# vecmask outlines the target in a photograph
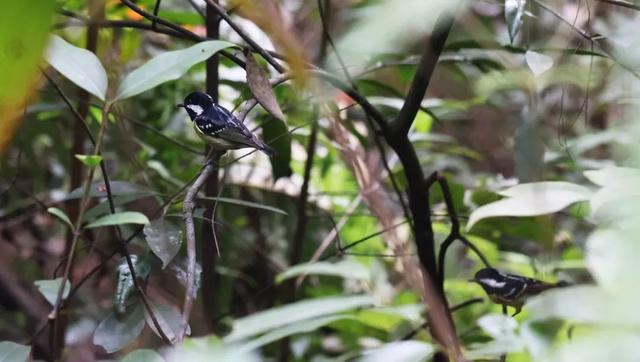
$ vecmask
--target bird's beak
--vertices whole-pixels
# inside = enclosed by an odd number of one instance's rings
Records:
[[[176,107],[179,108],[183,108],[186,106],[183,104],[177,104]]]

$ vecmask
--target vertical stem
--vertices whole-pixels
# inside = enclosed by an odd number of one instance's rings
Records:
[[[215,233],[217,232],[214,223],[202,223],[202,237],[200,245],[200,258],[202,266],[202,295],[203,299],[202,308],[202,314],[207,320],[210,332],[214,330],[216,324],[214,318],[217,308],[216,288],[218,287],[218,279],[215,271],[215,267],[217,258],[216,239]],[[206,87],[207,93],[213,97],[215,101],[218,101],[219,72],[218,73],[219,59],[217,54],[207,60],[206,65]],[[210,39],[219,39],[219,27],[220,19],[217,11],[207,4],[206,9],[206,21],[207,37]],[[206,196],[218,196],[219,190],[219,176],[218,163],[220,157],[217,153],[213,155],[213,165],[212,175],[205,184],[204,190]],[[215,218],[215,205],[209,204],[205,212],[204,216],[209,219]]]

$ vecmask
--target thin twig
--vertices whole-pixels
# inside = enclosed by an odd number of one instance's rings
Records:
[[[623,7],[635,10],[640,11],[640,5],[635,4],[627,1],[621,0],[595,0],[604,3],[621,7]]]

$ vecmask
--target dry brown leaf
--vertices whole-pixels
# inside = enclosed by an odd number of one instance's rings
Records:
[[[272,115],[280,120],[285,121],[285,117],[278,103],[269,80],[266,72],[256,61],[253,54],[249,53],[246,56],[246,78],[249,88],[258,102]]]

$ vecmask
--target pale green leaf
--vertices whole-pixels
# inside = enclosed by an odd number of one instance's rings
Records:
[[[102,160],[102,156],[98,155],[88,155],[76,154],[75,157],[79,160],[85,165],[89,167],[95,167],[99,165]]]
[[[636,180],[640,183],[640,169],[625,167],[612,167],[596,170],[592,170],[584,171],[583,173],[586,178],[593,183],[600,186],[612,186],[621,181],[629,179]]]
[[[0,362],[25,362],[29,360],[29,356],[31,351],[31,347],[8,341],[0,342]]]
[[[140,67],[127,75],[119,86],[115,100],[120,100],[131,97],[150,89],[162,83],[180,78],[183,75],[194,65],[207,59],[217,52],[223,49],[235,46],[234,44],[224,41],[212,40],[198,43],[188,48],[179,50],[166,52],[156,56]]]
[[[55,304],[60,287],[64,278],[60,277],[55,279],[49,280],[38,280],[34,282],[39,291],[51,305]],[[64,289],[62,296],[63,301],[68,295],[71,287],[70,282],[66,281]]]
[[[164,362],[165,360],[161,355],[154,351],[149,349],[140,349],[131,352],[124,357],[120,362]]]
[[[85,228],[92,228],[125,224],[142,224],[144,225],[149,224],[148,218],[143,214],[139,212],[125,211],[126,212],[121,212],[104,216],[88,224]]]
[[[51,35],[50,41],[45,57],[48,63],[64,76],[71,81],[103,101],[105,100],[108,83],[107,73],[98,58],[92,52],[75,46],[67,42],[57,35]]]
[[[66,224],[72,229],[73,229],[73,225],[70,220],[69,218],[64,211],[58,208],[53,207],[49,207],[46,211],[52,214],[58,218]]]
[[[127,309],[126,313],[119,314],[112,312],[99,324],[94,333],[93,339],[93,343],[103,347],[107,353],[112,353],[117,351],[134,342],[137,337],[141,333],[145,323],[142,304],[136,301],[136,304]]]
[[[273,308],[236,320],[231,333],[225,337],[225,342],[232,342],[240,340],[275,329],[296,323],[301,321],[335,314],[357,308],[372,306],[374,302],[373,298],[369,296],[340,296],[338,297],[327,297],[301,301]]]
[[[363,352],[362,356],[357,360],[360,362],[419,362],[426,361],[432,356],[435,351],[434,347],[428,343],[420,341],[399,341],[386,344],[381,347],[373,349]]]
[[[304,263],[290,267],[281,273],[277,275],[276,280],[279,283],[285,280],[302,275],[320,275],[335,276],[345,278],[353,279],[370,280],[370,272],[361,264],[351,260],[344,260],[335,263],[325,262],[320,262]]]
[[[542,74],[548,70],[553,66],[554,62],[553,58],[544,54],[530,50],[525,53],[525,59],[527,64],[532,72],[536,75]]]

